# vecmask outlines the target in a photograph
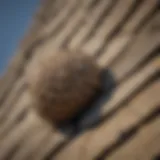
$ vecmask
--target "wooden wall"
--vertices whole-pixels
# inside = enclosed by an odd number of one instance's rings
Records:
[[[160,154],[160,83],[160,14],[158,0],[47,0],[42,2],[38,11],[35,15],[31,26],[28,32],[25,36],[6,72],[0,80],[0,160],[5,160],[9,159],[16,160],[39,160],[43,159],[62,160],[156,160]],[[106,66],[106,70],[104,81],[104,86],[105,92],[96,98],[91,110],[80,116],[76,124],[67,125],[64,131],[54,129],[43,121],[32,112],[30,108],[32,104],[30,98],[25,81],[25,68],[34,57],[49,51],[53,51],[57,48],[66,48],[72,50],[83,50],[86,54],[90,54],[96,57],[98,63]]]

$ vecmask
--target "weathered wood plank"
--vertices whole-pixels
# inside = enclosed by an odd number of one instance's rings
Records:
[[[160,14],[158,13],[151,22],[150,22],[148,27],[147,27],[137,36],[132,44],[129,49],[118,58],[116,62],[111,65],[112,70],[117,80],[120,81],[126,76],[133,70],[134,70],[136,66],[141,63],[144,59],[150,55],[154,49],[158,47],[160,43],[160,33],[159,31],[155,32],[152,31],[153,24],[154,25],[160,24],[159,23]]]
[[[51,148],[54,149],[54,145],[55,146],[63,140],[64,140],[65,136],[64,136],[50,128],[46,128],[44,125],[39,131],[35,131],[35,129],[30,130],[29,132],[31,131],[33,132],[34,130],[34,134],[31,135],[20,143],[21,145],[21,147],[12,158],[13,159],[15,160],[20,159],[26,160],[29,159],[33,159],[38,160],[43,159],[45,155],[49,152]]]
[[[157,157],[157,160],[160,152],[160,144],[159,146],[160,142],[160,133],[158,136],[149,143],[148,144],[146,149],[147,150],[143,152],[146,153],[147,151],[147,154],[144,154],[139,158],[143,157],[141,158],[145,157],[143,158],[147,160],[147,158],[149,158],[155,160]]]
[[[11,104],[10,108],[7,108],[6,112],[4,113],[3,114],[3,121],[1,121],[0,138],[1,139],[3,139],[3,136],[6,136],[9,130],[10,132],[14,126],[15,127],[16,124],[20,122],[18,120],[22,113],[26,112],[31,108],[29,108],[31,104],[30,100],[29,95],[27,92],[23,92],[19,97],[20,100],[17,102],[15,106]],[[5,121],[4,119],[5,117]]]
[[[36,150],[35,149],[33,154],[32,152],[32,159],[38,160],[42,160],[46,158],[46,156],[50,154],[50,152],[51,152],[56,149],[56,148],[61,142],[63,143],[67,138],[64,136],[58,133],[54,134],[53,135],[53,131],[52,134],[48,136],[48,137],[47,141],[46,139],[42,139],[39,145]],[[26,158],[28,155],[28,153],[26,153]]]
[[[108,37],[113,31],[117,26],[124,18],[128,13],[129,11],[132,7],[135,0],[130,0],[128,1],[118,1],[116,5],[113,9],[110,14],[105,20],[100,28],[96,31],[95,35],[93,35],[93,38],[92,38],[83,45],[81,45],[83,51],[88,54],[92,54],[98,50],[100,48],[104,41],[105,37]]]
[[[64,22],[67,18],[73,11],[77,6],[77,2],[76,0],[72,0],[63,8],[63,12],[62,9],[59,15],[55,17],[54,21],[52,21],[42,30],[40,35],[38,35],[42,37],[45,36],[50,35],[53,31],[55,32],[60,25],[64,23]]]
[[[111,156],[107,157],[106,156],[106,160],[111,160],[126,159],[141,160],[139,159],[151,160],[154,156],[155,155],[159,153],[160,149],[160,126],[160,118],[158,117],[150,123],[144,127],[142,127],[138,133],[130,140],[119,149],[112,154]],[[140,105],[139,107],[141,107]]]
[[[4,102],[0,109],[1,109],[0,116],[0,120],[1,122],[4,116],[5,116],[8,111],[9,113],[9,111],[11,107],[16,101],[16,100],[20,93],[21,95],[22,91],[22,87],[23,88],[22,86],[24,85],[24,78],[19,78],[21,79],[17,80],[17,84],[16,82],[15,85],[13,87],[12,91],[8,94],[7,98],[8,100]]]
[[[32,132],[32,138],[30,137],[26,137],[26,139],[22,142],[26,144],[24,145],[23,146],[21,142],[21,146],[23,148],[20,148],[18,152],[15,153],[15,155],[13,155],[12,159],[14,160],[23,159],[23,160],[27,159],[31,159],[32,155],[37,147],[39,147],[39,145],[43,143],[43,140],[47,140],[47,138],[51,132],[50,132],[47,130],[43,129],[43,131],[41,128],[41,130],[34,132]]]
[[[151,0],[146,0],[142,2],[139,7],[129,19],[127,23],[123,26],[122,32],[133,33],[137,31],[144,20],[154,11],[157,6],[157,1],[155,0],[149,1]]]
[[[41,124],[37,123],[34,123],[34,119],[36,119],[31,115],[29,115],[26,119],[15,128],[14,131],[9,133],[5,138],[1,140],[0,147],[1,151],[2,151],[0,155],[0,159],[7,159],[4,157],[7,157],[17,145],[19,143],[23,140],[21,139],[25,139],[26,135],[27,137],[29,133],[30,135],[30,132],[26,132],[28,129],[34,127],[36,129],[37,127],[38,129]]]
[[[86,21],[85,25],[81,28],[80,29],[76,34],[74,38],[72,39],[68,45],[69,48],[72,49],[77,49],[78,47],[83,41],[90,32],[94,27],[104,13],[105,12],[107,12],[110,8],[113,2],[114,1],[108,0],[109,1],[104,0],[102,1],[101,1],[99,5],[93,10],[93,12],[87,14],[89,15],[86,15]]]
[[[80,26],[80,23],[84,23],[85,19],[85,17],[87,13],[85,9],[86,3],[83,2],[85,1],[81,1],[82,4],[77,4],[78,8],[77,9],[72,15],[70,18],[70,21],[69,22],[65,24],[64,28],[57,36],[53,42],[52,40],[52,42],[55,47],[61,47],[62,43],[63,42],[64,42],[66,38],[70,35],[75,28],[77,28],[77,26]]]
[[[1,139],[0,148],[3,153],[1,154],[0,155],[0,159],[4,159],[12,153],[17,146],[20,146],[20,148],[18,148],[16,154],[15,153],[15,158],[19,157],[23,157],[24,159],[28,159],[28,156],[32,156],[30,155],[36,156],[31,152],[33,152],[43,146],[44,145],[39,146],[40,142],[42,145],[48,136],[51,139],[47,139],[51,142],[52,142],[52,149],[57,146],[57,144],[64,140],[65,136],[60,133],[52,128],[51,126],[47,124],[34,114],[34,112],[30,112],[26,118],[14,128],[11,132],[7,133],[7,135]],[[44,150],[46,155],[47,152],[51,147],[51,143],[48,143],[45,147],[45,148],[40,155],[44,155]],[[34,135],[37,135],[38,140],[35,139]],[[29,148],[29,150],[24,150],[25,148]],[[41,132],[42,132],[42,134],[38,134]],[[39,155],[38,153],[37,156]]]
[[[155,19],[156,19],[156,16],[147,23],[143,28],[141,34],[141,31],[137,33],[137,36],[135,33],[142,21],[152,13],[156,5],[156,0],[151,1],[149,0],[144,2],[139,8],[126,23],[122,28],[122,30],[117,34],[116,34],[115,38],[114,38],[107,44],[106,45],[104,49],[104,53],[100,56],[99,61],[100,64],[107,67],[111,65],[111,64],[114,60],[115,59],[120,56],[123,55],[124,51],[126,48],[131,46],[134,41],[139,41],[139,43],[144,43],[139,38],[145,36],[145,33],[150,39],[150,35],[147,33],[151,28],[153,24],[153,23],[157,23]],[[130,49],[129,51],[126,52],[130,52]],[[134,46],[131,47],[134,48]],[[154,37],[154,32],[153,35]]]

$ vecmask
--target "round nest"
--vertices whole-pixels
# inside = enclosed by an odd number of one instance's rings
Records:
[[[73,53],[61,51],[61,52],[42,54],[35,57],[27,69],[27,81],[31,95],[33,99],[33,106],[38,112],[42,117],[54,123],[61,123],[66,121],[76,116],[77,113],[86,107],[87,103],[90,101],[100,88],[101,84],[101,70],[97,64],[94,57],[88,56],[83,53]]]

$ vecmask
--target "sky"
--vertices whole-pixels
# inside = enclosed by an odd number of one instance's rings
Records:
[[[5,69],[11,58],[15,53],[15,50],[16,52],[20,40],[22,40],[24,34],[26,30],[27,30],[32,18],[33,13],[35,12],[38,6],[40,0],[0,0],[0,76],[5,70]]]

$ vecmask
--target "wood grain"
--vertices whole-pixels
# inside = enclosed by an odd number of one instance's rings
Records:
[[[102,159],[129,159],[151,159],[158,153],[159,149],[159,118],[152,118],[144,124],[142,122],[149,116],[159,109],[159,94],[160,86],[158,77],[160,69],[159,60],[159,43],[160,45],[159,18],[160,14],[156,0],[144,0],[140,1],[132,0],[127,0],[123,1],[119,0],[98,0],[86,0],[81,1],[73,0],[46,0],[41,4],[30,28],[26,34],[5,74],[1,76],[0,83],[0,151],[0,160],[13,159],[32,159],[30,160],[57,159],[72,159],[76,160],[81,159],[88,160],[101,158]],[[58,48],[68,49],[72,51],[79,50],[83,50],[88,54],[93,55],[99,65],[109,70],[116,85],[110,97],[105,96],[107,89],[101,96],[105,98],[102,104],[97,99],[93,105],[97,106],[81,116],[77,123],[73,126],[66,126],[67,132],[63,132],[49,125],[38,116],[30,109],[32,105],[32,99],[28,93],[25,78],[25,68],[38,56],[47,52],[53,52],[55,55]],[[134,132],[136,127],[138,128],[131,138],[123,136],[133,130]],[[92,128],[89,128],[96,122],[100,122]],[[73,135],[74,127],[79,129]]]
[[[123,146],[112,154],[111,156],[105,158],[108,160],[117,160],[118,158],[121,159],[142,159],[149,160],[153,158],[154,156],[155,155],[159,153],[160,149],[160,144],[159,146],[160,140],[160,131],[159,127],[160,123],[160,118],[158,117],[150,123],[144,127],[140,129],[136,135]]]

